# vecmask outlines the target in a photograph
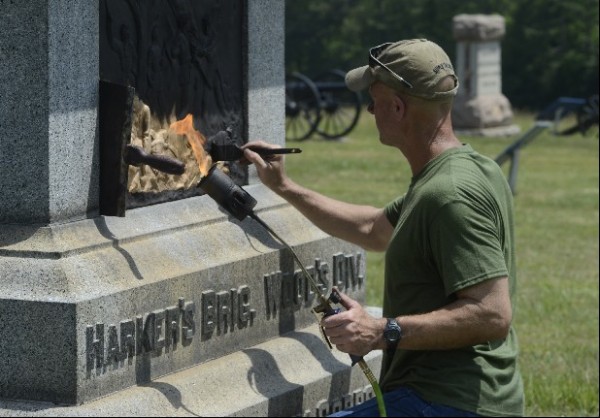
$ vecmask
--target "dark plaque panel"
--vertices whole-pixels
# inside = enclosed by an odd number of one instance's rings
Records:
[[[133,87],[136,95],[149,107],[153,117],[165,122],[171,118],[182,119],[188,114],[194,114],[194,126],[207,138],[220,130],[231,128],[236,142],[243,143],[244,125],[244,103],[245,2],[238,0],[100,0],[100,79]],[[197,194],[192,190],[176,192],[147,193],[143,193],[138,196],[129,196],[128,207],[137,206]],[[229,170],[237,183],[243,183],[245,178],[243,170],[234,165]]]

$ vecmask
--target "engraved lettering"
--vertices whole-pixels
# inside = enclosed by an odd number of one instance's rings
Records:
[[[239,308],[238,310],[239,305],[238,300],[238,290],[235,288],[231,288],[229,292],[230,298],[230,328],[233,330],[237,322],[239,322],[238,314]]]
[[[302,270],[295,270],[293,277],[293,301],[296,306],[300,306],[303,302],[305,290],[305,281],[308,281],[303,274]]]
[[[252,312],[255,310],[251,310],[249,301],[250,299],[250,288],[246,285],[241,285],[238,290],[238,327],[243,328],[247,326],[248,322],[251,318]]]
[[[307,277],[306,279],[304,272],[300,269],[295,271],[294,276],[293,301],[296,307],[300,308],[303,302],[307,306],[313,302],[316,294],[311,283]],[[327,286],[322,283],[320,270],[322,266],[320,259],[316,259],[314,266],[306,267],[306,272],[309,274],[319,290],[324,294]]]
[[[228,326],[230,315],[230,293],[223,291],[217,293],[217,326],[219,334],[222,333],[227,333],[229,326]]]
[[[145,352],[156,352],[160,353],[163,348],[168,347],[173,350],[180,341],[185,345],[190,344],[195,332],[195,325],[194,318],[195,306],[193,302],[185,302],[184,298],[179,298],[179,304],[148,313],[146,316],[138,315],[133,319],[120,321],[118,326],[113,324],[109,325],[106,331],[103,323],[98,323],[94,326],[87,326],[85,330],[86,346],[86,367],[89,378],[91,370],[100,368],[99,373],[105,372],[108,366],[119,367],[125,359],[130,359]]]
[[[351,287],[355,291],[357,287],[360,288],[362,287],[364,281],[364,277],[360,274],[361,266],[361,254],[356,252],[356,255],[346,255],[347,265],[347,270],[349,278],[350,283],[348,283],[347,288]]]
[[[354,405],[362,404],[365,400],[364,393],[363,389],[358,389],[354,391],[353,390],[354,401]]]
[[[306,305],[310,305],[314,300],[316,294],[311,284],[308,279],[304,279],[304,301]],[[307,267],[307,271],[319,287],[318,271],[320,260],[316,258],[314,268],[313,266]]]
[[[346,261],[345,257],[343,253],[338,253],[333,256],[333,286],[336,286],[339,290],[344,291],[344,279],[347,275],[346,265]]]
[[[143,316],[139,315],[137,316],[136,317],[136,355],[140,355],[141,354],[143,350],[144,340],[144,325]]]
[[[287,308],[292,306],[294,302],[294,274],[283,274],[281,282],[281,308]]]
[[[160,351],[165,345],[164,331],[165,327],[164,328],[165,320],[165,310],[158,310],[153,312],[154,316],[154,321],[153,326],[154,326],[152,334],[153,338],[153,349],[156,351]]]
[[[264,275],[265,304],[267,319],[275,318],[278,310],[292,307],[297,311],[303,306],[310,306],[315,298],[316,292],[310,280],[308,280],[301,268],[290,274],[278,271]],[[316,258],[314,262],[314,266],[307,267],[306,271],[312,278],[318,290],[322,294],[326,294],[330,288],[330,282],[329,275],[330,269],[328,264]],[[337,277],[338,286],[343,289],[344,283],[349,281],[350,279],[346,277],[349,270],[346,266],[347,261],[346,256],[342,253],[334,255],[334,264],[335,268],[334,277]]]
[[[374,397],[375,396],[373,388],[369,385],[367,385],[363,388],[364,396],[364,401],[366,401]]]
[[[354,289],[353,284],[356,279],[354,278],[355,272],[354,255],[345,255],[345,270],[346,274],[344,278],[344,285],[347,290]]]
[[[330,414],[338,412],[341,410],[342,410],[342,401],[343,400],[339,399],[333,402],[330,407]]]
[[[95,368],[101,368],[104,362],[104,324],[99,323],[94,326],[86,326],[86,341],[87,363],[87,370],[90,371]]]
[[[106,360],[108,365],[112,363],[118,363],[121,358],[121,352],[119,344],[118,337],[117,329],[115,325],[111,324],[108,328],[108,339],[107,356]]]
[[[317,403],[316,408],[316,416],[319,417],[325,417],[329,415],[329,403],[327,399],[322,399]]]
[[[120,330],[120,342],[121,340],[120,350],[122,354],[124,359],[133,357],[136,353],[135,330],[135,326],[134,321],[130,320],[124,320],[126,321],[121,321],[119,326]]]
[[[174,349],[179,341],[180,319],[180,311],[177,306],[173,306],[166,309],[165,330],[165,345],[168,349],[172,347]]]
[[[252,325],[252,321],[255,316],[256,310],[250,308],[250,289],[246,284],[237,288],[231,288],[227,291],[222,291],[216,292],[212,290],[206,291],[202,293],[202,331],[204,339],[211,338],[216,328],[218,336],[220,335],[235,331],[236,328],[240,329]]]
[[[266,309],[267,319],[274,318],[280,308],[281,298],[281,293],[282,273],[279,271],[272,273],[264,275],[265,303]]]
[[[374,397],[374,391],[370,385],[366,385],[365,387],[354,390],[353,392],[336,399],[331,400],[327,399],[320,399],[315,406],[315,416],[329,416],[329,415],[362,403]],[[311,416],[311,410],[305,410],[303,417],[304,416]]]
[[[215,291],[209,290],[202,292],[201,296],[202,314],[202,334],[205,336],[211,336],[215,328],[215,321],[216,299]]]
[[[195,323],[194,318],[195,306],[194,302],[183,302],[183,298],[180,299],[180,307],[182,310],[182,343],[187,346],[191,341],[195,333]]]
[[[155,313],[153,312],[148,314],[145,321],[143,335],[143,347],[146,352],[154,351],[155,345],[154,345],[156,340],[154,335],[155,331]]]
[[[327,293],[330,287],[330,283],[328,275],[329,271],[330,271],[329,266],[326,262],[321,262],[318,258],[316,261],[316,269],[318,273],[318,285],[320,288],[322,293]],[[318,260],[318,265],[317,263]]]

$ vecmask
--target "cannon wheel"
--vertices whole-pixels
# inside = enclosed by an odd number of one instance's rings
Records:
[[[315,132],[320,120],[321,116],[319,93],[314,83],[307,77],[299,73],[292,73],[286,77],[286,101],[285,105],[286,117],[286,140],[297,141],[301,141],[307,139]]]
[[[595,125],[599,124],[599,95],[593,95],[588,99],[586,104],[579,109],[577,113],[577,125],[580,132],[583,136],[587,133],[588,129]]]
[[[321,118],[316,130],[320,135],[326,139],[336,139],[344,136],[353,130],[358,121],[362,107],[361,102],[361,97],[359,93],[350,91],[345,84],[345,72],[335,69],[320,75],[315,79],[315,83],[320,92]]]

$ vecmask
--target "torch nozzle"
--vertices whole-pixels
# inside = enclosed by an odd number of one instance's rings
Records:
[[[256,206],[257,202],[252,196],[239,186],[227,175],[213,165],[206,176],[200,181],[199,186],[202,189],[222,207],[233,216],[240,221],[249,215],[253,214],[253,208]]]

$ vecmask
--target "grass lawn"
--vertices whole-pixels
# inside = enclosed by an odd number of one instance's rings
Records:
[[[549,128],[521,151],[515,198],[518,278],[519,286],[515,323],[521,346],[520,364],[525,385],[526,399],[526,414],[530,416],[599,416],[598,388],[599,278],[598,190],[599,170],[598,128],[594,127],[587,135],[555,136]],[[343,140],[324,140],[316,136],[301,142],[288,142],[287,146],[297,146],[303,149],[303,154],[287,158],[287,172],[298,182],[333,197],[352,202],[382,206],[406,191],[411,175],[407,162],[398,150],[380,144],[373,119],[364,111],[356,128]],[[481,153],[494,158],[534,124],[534,115],[525,113],[516,115],[515,121],[522,129],[521,134],[500,138],[460,137]],[[383,254],[368,252],[367,257],[367,304],[380,306],[382,300]],[[509,162],[502,167],[508,172]]]

